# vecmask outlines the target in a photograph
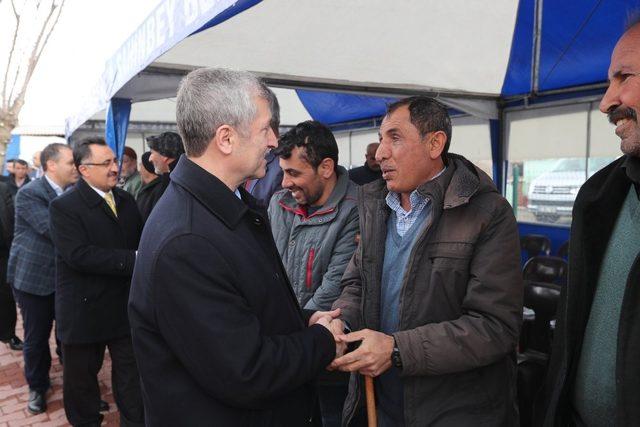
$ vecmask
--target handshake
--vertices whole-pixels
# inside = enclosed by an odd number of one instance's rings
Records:
[[[395,341],[393,337],[377,331],[366,329],[345,334],[345,324],[340,318],[340,308],[330,311],[316,311],[309,320],[309,326],[316,324],[322,325],[332,333],[336,344],[336,357],[326,369],[331,370],[338,370],[348,372],[358,372],[363,375],[375,377],[383,373],[391,367],[391,358]],[[349,344],[358,345],[355,350],[349,351]]]

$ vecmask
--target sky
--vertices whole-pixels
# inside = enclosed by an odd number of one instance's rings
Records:
[[[105,63],[117,50],[158,4],[162,0],[66,0],[58,23],[41,57],[28,89],[25,104],[19,116],[21,126],[64,127],[64,121],[74,105],[87,94],[102,72]],[[9,0],[0,0],[0,83],[3,79],[15,22]],[[21,29],[33,33],[35,17],[33,6],[37,0],[14,0],[19,10],[23,10],[25,18],[21,24]],[[41,0],[46,3],[51,0]]]

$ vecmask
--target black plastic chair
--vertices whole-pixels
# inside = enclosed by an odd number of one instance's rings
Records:
[[[568,264],[566,260],[560,257],[544,256],[534,256],[527,261],[523,268],[523,278],[527,281],[542,282],[554,284],[562,286],[566,285],[567,279]]]
[[[524,292],[524,306],[532,309],[535,313],[535,318],[531,321],[525,321],[522,327],[520,345],[520,352],[518,356],[518,373],[517,378],[518,398],[521,420],[521,427],[531,426],[534,399],[542,384],[546,374],[553,336],[553,332],[550,323],[556,316],[557,307],[560,296],[561,286],[550,283],[526,281]]]
[[[551,243],[550,239],[546,235],[530,234],[520,237],[521,250],[526,254],[526,259],[541,255],[550,255]]]
[[[558,249],[556,255],[561,258],[568,259],[569,247],[569,242],[567,239]]]
[[[561,287],[552,283],[536,282],[530,282],[525,282],[524,297],[524,306],[532,309],[535,313],[535,318],[528,333],[526,348],[535,350],[546,353],[550,353],[552,337],[552,330],[549,322],[555,319],[558,303],[560,296]]]

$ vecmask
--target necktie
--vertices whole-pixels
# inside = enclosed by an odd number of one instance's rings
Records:
[[[105,194],[104,198],[108,205],[111,209],[115,216],[117,217],[117,214],[115,202],[113,196],[114,195],[110,192]]]

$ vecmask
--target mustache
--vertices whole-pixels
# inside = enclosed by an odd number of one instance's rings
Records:
[[[636,111],[628,107],[623,106],[619,106],[611,110],[607,113],[609,122],[615,125],[619,120],[625,119],[629,119],[633,120],[637,122],[637,116]]]

